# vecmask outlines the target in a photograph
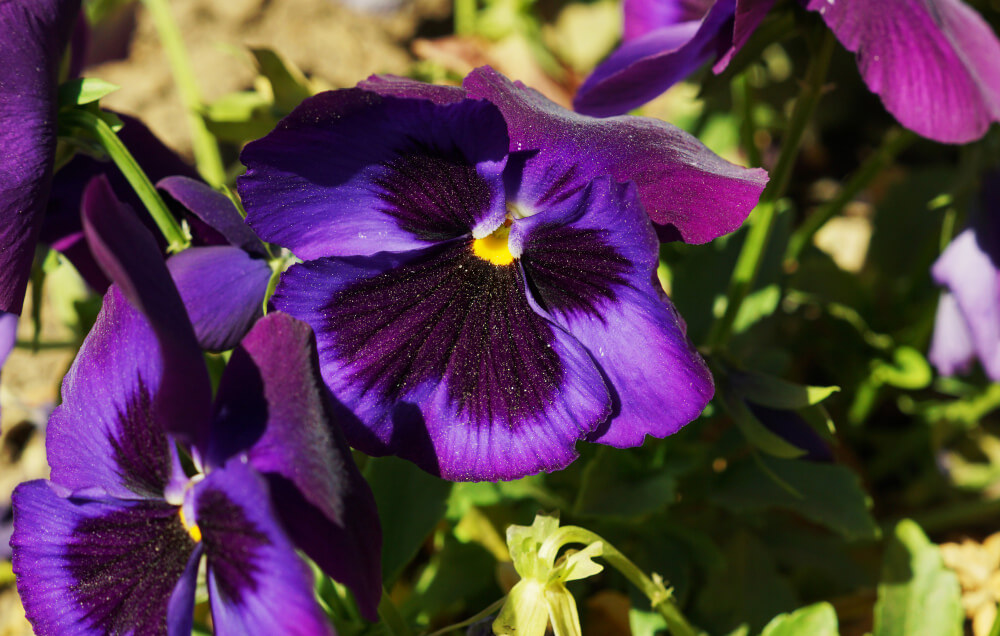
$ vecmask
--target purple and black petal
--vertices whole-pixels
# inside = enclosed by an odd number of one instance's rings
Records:
[[[992,29],[977,12],[960,0],[884,0],[877,2],[866,0],[809,0],[806,8],[819,12],[842,45],[856,54],[859,70],[870,90],[880,96],[886,108],[904,126],[930,139],[947,143],[966,143],[981,137],[992,122],[1000,121],[1000,43]]]
[[[319,371],[313,334],[308,325],[278,311],[260,320],[234,352],[220,382],[215,422],[206,461],[208,468],[219,466],[237,453],[268,480],[274,506],[292,540],[328,574],[351,588],[364,616],[377,621],[377,606],[381,596],[381,533],[373,495],[352,460],[349,449],[335,421]]]
[[[512,151],[522,152],[523,171],[520,188],[507,196],[516,203],[539,209],[549,200],[580,190],[597,177],[609,175],[618,182],[635,182],[643,208],[660,232],[690,243],[704,243],[738,228],[756,204],[768,180],[764,170],[742,168],[721,159],[691,135],[662,121],[639,117],[591,118],[563,109],[533,90],[509,80],[486,66],[472,72],[465,80],[465,87],[471,96],[487,99],[498,106],[507,121]]]
[[[219,636],[247,636],[285,634],[298,636],[333,635],[334,631],[315,598],[312,573],[298,555],[276,519],[264,479],[240,460],[237,457],[193,486],[185,503],[185,508],[194,514],[184,516],[198,528],[207,562],[207,579],[215,633]]]
[[[642,444],[646,434],[664,438],[697,417],[714,394],[713,380],[705,364],[686,337],[686,327],[656,281],[657,239],[631,184],[615,184],[606,178],[596,180],[580,195],[515,223],[510,235],[511,251],[518,254],[534,300],[543,312],[585,346],[603,373],[612,395],[612,417],[587,439],[612,446],[627,447]]]
[[[56,142],[56,87],[60,62],[67,45],[80,8],[80,0],[33,0],[29,2],[0,2],[0,84],[4,96],[0,104],[0,221],[0,311],[20,313],[34,253],[51,184]]]
[[[288,248],[302,259],[415,249],[470,233],[485,236],[501,224],[505,213],[502,173],[506,162],[508,142],[503,118],[494,106],[478,99],[438,105],[427,100],[384,97],[367,90],[352,89],[323,93],[304,101],[267,136],[246,146],[240,158],[248,168],[238,185],[249,223],[263,239]]]
[[[167,266],[188,313],[200,347],[212,351],[222,351],[234,348],[263,313],[263,303],[271,271],[266,261],[252,256],[242,249],[234,246],[207,246],[189,248],[168,258]]]
[[[307,322],[316,331],[323,377],[337,399],[359,419],[344,422],[349,442],[372,455],[393,454],[408,458],[427,470],[453,480],[507,480],[535,472],[562,468],[575,458],[574,442],[592,432],[610,413],[609,397],[602,377],[584,348],[570,335],[535,312],[526,298],[526,279],[517,264],[496,265],[473,254],[471,239],[462,239],[405,254],[382,253],[369,257],[320,259],[295,266],[284,274],[273,299],[275,307]]]
[[[19,485],[14,492],[13,568],[26,615],[38,634],[166,634],[168,603],[196,545],[180,518],[177,507],[160,500],[123,501],[100,495],[74,494],[50,482],[33,481]]]
[[[149,329],[141,331],[146,340],[133,343],[134,348],[123,352],[124,368],[115,371],[133,379],[109,386],[99,393],[108,401],[95,401],[94,409],[107,409],[133,397],[114,392],[132,389],[139,381],[149,389],[150,415],[164,430],[200,447],[204,441],[211,409],[211,388],[206,367],[187,313],[152,235],[139,221],[132,210],[117,200],[108,183],[102,176],[91,182],[84,194],[84,228],[93,254],[115,287],[142,316],[137,322],[148,322]],[[85,344],[75,363],[92,369],[80,372],[82,382],[94,382],[97,376],[109,372],[104,368],[115,363],[101,360],[103,353],[94,344],[84,355]],[[112,323],[106,326],[107,338],[121,337],[116,326]],[[103,410],[100,415],[111,417],[115,410]],[[94,364],[79,362],[91,356],[95,358]],[[86,400],[89,393],[82,391],[79,399]],[[155,340],[148,340],[149,333],[154,335]],[[136,373],[141,368],[147,375]]]

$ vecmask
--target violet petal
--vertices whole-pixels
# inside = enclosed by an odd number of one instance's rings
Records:
[[[715,0],[623,0],[623,40],[627,42],[664,27],[692,21],[696,22],[701,20],[715,3]]]
[[[184,176],[173,176],[162,179],[157,183],[157,187],[163,190],[187,208],[191,212],[226,238],[230,245],[234,245],[251,254],[263,257],[267,254],[260,240],[244,222],[237,208],[227,196],[213,189],[203,182]]]

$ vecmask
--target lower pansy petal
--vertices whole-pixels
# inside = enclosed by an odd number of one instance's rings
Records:
[[[471,241],[462,240],[404,255],[383,254],[361,259],[323,259],[296,266],[285,273],[274,298],[275,306],[309,323],[316,332],[323,378],[336,396],[360,421],[344,423],[351,444],[371,454],[395,454],[411,459],[426,469],[449,479],[474,480],[510,479],[567,465],[575,456],[574,443],[603,422],[608,412],[608,391],[588,355],[572,337],[537,314],[527,301],[523,276],[514,262],[498,265],[476,256]]]
[[[385,97],[366,90],[354,89],[323,93],[306,100],[268,135],[247,145],[240,157],[248,171],[239,180],[239,191],[247,212],[247,221],[263,239],[288,248],[303,260],[327,256],[361,255],[418,248],[480,229],[488,234],[500,224],[505,214],[502,175],[509,142],[503,118],[493,105],[476,99],[441,105],[420,99]]]
[[[612,390],[612,414],[608,422],[588,438],[593,441],[623,448],[642,444],[646,434],[664,438],[697,417],[711,398],[715,387],[706,365],[687,338],[683,322],[656,282],[658,243],[631,184],[615,184],[606,178],[596,180],[582,196],[515,224],[510,240],[518,251],[533,294],[540,307],[586,347],[603,372]]]
[[[235,246],[191,247],[170,257],[166,263],[183,301],[201,347],[213,351],[223,351],[235,347],[263,312],[263,302],[271,271],[266,261],[253,258],[246,252]]]
[[[167,634],[167,603],[195,547],[178,514],[178,508],[161,501],[121,501],[109,498],[73,497],[47,481],[34,481],[19,485],[14,491],[15,527],[11,543],[18,590],[28,616],[37,634]]]
[[[190,495],[196,524],[199,530],[207,560],[208,584],[215,634],[245,636],[282,634],[307,636],[335,634],[314,596],[312,573],[298,555],[274,515],[266,484],[262,478],[237,458],[210,474],[193,488]]]
[[[380,528],[373,494],[355,465],[331,408],[318,368],[313,334],[308,325],[281,312],[272,312],[256,324],[231,357],[219,385],[216,416],[207,461],[209,468],[220,465],[233,455],[242,454],[253,468],[267,476],[272,490],[272,501],[295,542],[327,573],[351,588],[364,615],[377,621],[377,606],[381,597]]]
[[[928,138],[947,143],[966,143],[982,137],[991,122],[1000,121],[1000,43],[989,24],[962,0],[883,0],[877,3],[866,0],[809,0],[806,8],[819,12],[839,41],[857,56],[859,70],[870,90],[880,96],[886,108],[904,126]]]

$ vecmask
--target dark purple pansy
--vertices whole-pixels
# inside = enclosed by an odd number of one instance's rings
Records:
[[[312,574],[295,552],[299,548],[352,589],[365,616],[374,619],[380,594],[380,532],[372,496],[331,419],[309,326],[277,312],[259,321],[232,354],[212,405],[208,377],[179,296],[147,230],[114,199],[107,182],[97,180],[84,197],[102,197],[104,205],[90,208],[84,225],[95,256],[113,282],[101,312],[64,381],[61,404],[50,419],[47,444],[52,480],[22,483],[14,492],[13,565],[26,614],[39,634],[87,633],[190,634],[198,566],[204,559],[214,626],[217,634],[327,634],[334,633],[314,597]]]
[[[842,44],[857,55],[859,70],[868,87],[881,97],[888,111],[903,125],[928,138],[947,143],[966,143],[982,136],[992,121],[1000,121],[1000,43],[986,21],[960,0],[800,0],[810,10],[818,12]],[[585,81],[573,103],[579,112],[603,116],[620,114],[649,101],[708,61],[716,58],[715,73],[721,72],[771,8],[772,0],[625,0],[624,43]]]
[[[56,89],[58,70],[80,8],[80,0],[8,0],[0,3],[0,84],[3,94],[0,104],[0,311],[20,313],[52,177],[56,139]]]
[[[264,239],[287,247],[306,261],[284,272],[273,300],[274,306],[309,323],[317,334],[322,375],[336,398],[355,418],[346,428],[350,443],[371,455],[396,454],[413,460],[428,471],[456,480],[497,480],[562,468],[574,459],[580,438],[621,447],[641,445],[646,435],[667,436],[698,416],[714,391],[708,370],[685,336],[685,326],[656,282],[658,241],[643,205],[647,201],[684,237],[707,240],[746,215],[763,189],[764,175],[726,164],[685,134],[660,122],[635,118],[599,121],[572,114],[486,68],[469,75],[463,89],[430,86],[398,78],[373,78],[357,89],[325,93],[305,101],[268,136],[247,146],[241,158],[249,169],[238,183],[250,224]],[[674,196],[675,208],[655,207]],[[698,214],[708,207],[717,223]]]
[[[951,375],[968,371],[977,357],[987,376],[996,381],[1000,381],[1000,225],[996,218],[1000,211],[1000,173],[993,173],[986,179],[983,196],[983,208],[971,226],[956,237],[931,268],[934,280],[945,289],[939,303],[929,358],[942,375]]]

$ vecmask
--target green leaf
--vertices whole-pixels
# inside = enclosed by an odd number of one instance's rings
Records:
[[[783,509],[793,511],[842,535],[848,540],[876,539],[879,535],[879,530],[870,513],[870,501],[860,484],[858,477],[845,466],[799,460],[784,460],[765,456],[759,458],[765,469],[773,473],[774,477],[768,474],[750,458],[736,461],[722,474],[712,497],[717,504],[737,513],[753,513],[773,509]],[[776,482],[774,476],[797,492],[798,496]]]
[[[59,86],[57,99],[59,108],[75,107],[95,102],[113,92],[117,91],[120,87],[109,82],[96,78],[79,78],[65,82]]]
[[[416,553],[425,539],[444,515],[446,501],[451,490],[451,483],[428,474],[410,462],[392,457],[370,458],[365,467],[364,474],[375,496],[383,535],[382,570],[385,585],[390,585]]]
[[[770,455],[786,459],[796,458],[806,454],[806,451],[797,447],[771,431],[755,417],[746,404],[740,397],[728,391],[724,387],[720,387],[723,403],[740,430],[749,442],[762,451]]]
[[[961,603],[961,590],[955,573],[944,566],[938,547],[929,541],[919,525],[910,520],[903,520],[897,524],[886,549],[874,618],[874,636],[960,636],[963,632],[964,615]]]
[[[585,468],[574,508],[575,514],[628,517],[651,513],[664,507],[675,500],[676,479],[668,467],[651,470],[631,453],[618,449],[603,447]]]
[[[662,615],[657,612],[639,610],[634,608],[630,608],[629,613],[629,623],[632,636],[659,636],[667,633],[667,627],[666,622]]]
[[[255,58],[261,73],[270,82],[274,96],[274,106],[284,113],[289,113],[302,101],[313,94],[305,75],[293,64],[271,49],[265,48],[250,48],[251,52]]]
[[[818,404],[841,389],[837,386],[807,386],[786,381],[775,377],[762,374],[735,372],[732,379],[734,391],[741,393],[746,400],[772,408],[794,410]]]
[[[761,636],[839,636],[838,625],[836,612],[829,603],[821,602],[800,609],[788,614],[782,614],[774,618],[762,631]]]

